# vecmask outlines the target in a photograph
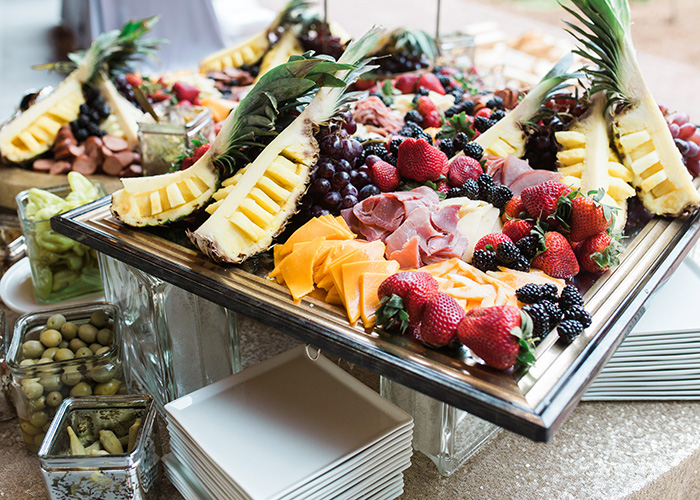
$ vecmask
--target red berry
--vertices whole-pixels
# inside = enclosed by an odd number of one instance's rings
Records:
[[[434,111],[427,114],[424,118],[421,126],[425,129],[430,128],[438,128],[442,126],[442,121],[440,115],[438,111]]]
[[[425,139],[421,139],[407,138],[399,145],[397,167],[402,178],[406,178],[422,182],[437,180],[443,172],[449,169],[449,165],[447,157],[443,152],[429,144]]]
[[[503,234],[507,235],[514,243],[521,239],[530,235],[535,226],[534,223],[528,220],[520,219],[511,219],[506,221],[502,229]]]
[[[622,246],[613,238],[605,232],[601,232],[588,238],[577,247],[576,253],[581,269],[593,273],[601,273],[619,264],[619,255],[622,250]]]
[[[398,189],[401,178],[399,172],[394,166],[383,160],[379,160],[374,162],[371,167],[371,174],[372,182],[383,192],[390,192]]]
[[[199,146],[198,146],[193,155],[193,158],[195,162],[199,160],[210,148],[211,147],[211,143],[207,143]]]
[[[521,198],[527,212],[532,219],[538,219],[545,220],[554,215],[557,209],[560,197],[566,195],[571,192],[571,188],[558,181],[552,180],[537,185],[528,187],[523,190],[521,194]]]
[[[486,235],[479,239],[474,248],[474,251],[481,250],[487,250],[496,251],[499,244],[506,241],[511,243],[513,242],[510,237],[505,234],[501,233],[492,233],[487,235]]]
[[[613,215],[611,211],[593,199],[587,196],[577,196],[571,202],[570,232],[569,237],[570,240],[576,242],[582,241],[598,233],[603,232],[611,225],[613,219]]]
[[[434,347],[441,347],[450,344],[455,340],[457,328],[465,314],[464,309],[449,295],[443,292],[435,292],[430,298],[425,305],[420,330],[423,342]]]
[[[437,189],[437,191],[445,194],[449,191],[450,187],[450,185],[444,180],[440,180]]]
[[[378,296],[380,299],[394,295],[398,295],[403,301],[411,323],[417,322],[421,321],[425,304],[430,296],[438,290],[438,283],[432,275],[426,272],[410,271],[404,271],[393,275],[383,281],[378,290]]]
[[[424,117],[428,116],[431,113],[438,111],[437,107],[429,97],[425,96],[422,96],[418,98],[416,105],[416,110]]]
[[[468,156],[458,156],[450,163],[449,168],[448,179],[451,186],[456,187],[461,186],[469,179],[477,180],[480,175],[484,173],[483,169],[477,160]]]
[[[442,95],[445,95],[446,91],[435,74],[431,73],[424,73],[419,79],[416,86],[418,88],[422,87],[430,91],[433,91]]]
[[[518,219],[528,216],[524,205],[521,196],[513,196],[506,204],[504,208],[504,212],[502,216],[502,220],[504,223],[511,219]]]
[[[474,114],[475,117],[479,117],[490,118],[492,113],[492,109],[485,107],[484,107],[480,109]]]
[[[399,90],[404,94],[410,94],[416,92],[416,85],[420,76],[416,74],[408,74],[406,75],[402,75],[396,78],[394,82],[394,87]]]
[[[578,262],[569,242],[562,234],[555,231],[550,231],[545,233],[544,242],[546,250],[533,258],[531,266],[540,269],[550,276],[563,279],[572,277],[579,273],[580,268]]]
[[[192,85],[182,82],[178,81],[173,84],[172,89],[173,93],[174,93],[179,101],[189,101],[191,104],[199,95],[200,89]]]

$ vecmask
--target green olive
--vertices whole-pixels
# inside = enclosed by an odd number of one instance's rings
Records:
[[[41,447],[41,446],[46,435],[46,434],[47,433],[43,432],[35,436],[34,437],[34,444],[37,446]]]
[[[102,345],[96,342],[89,345],[89,347],[93,354],[103,347]]]
[[[87,346],[86,342],[85,342],[79,338],[73,338],[69,343],[69,347],[74,353],[78,351],[78,350]]]
[[[77,358],[83,358],[90,357],[94,355],[93,351],[90,348],[86,347],[82,347],[76,351],[75,356]]]
[[[44,425],[41,429],[43,432],[47,432],[51,424],[51,420],[50,420],[45,424]],[[51,417],[54,415],[50,415]],[[52,408],[51,410],[53,410]]]
[[[91,324],[84,324],[79,327],[78,332],[78,337],[84,341],[88,345],[95,342],[97,335],[98,329]]]
[[[112,344],[114,337],[113,330],[106,328],[102,328],[104,329],[99,330],[97,334],[97,340],[101,345],[105,346],[109,346]]]
[[[113,379],[105,383],[101,383],[96,385],[94,391],[94,395],[113,395],[117,393],[121,384],[120,380]]]
[[[65,340],[62,340],[57,347],[60,349],[65,349],[69,347],[69,342]]]
[[[44,388],[46,392],[56,391],[60,390],[62,386],[59,374],[54,374],[52,375],[48,375],[41,378],[39,382]]]
[[[54,360],[50,358],[46,357],[43,357],[37,361],[36,364],[38,365],[49,364],[54,362]]]
[[[99,366],[91,369],[88,373],[91,379],[98,383],[105,383],[110,381],[114,376],[116,372],[116,367],[112,365],[108,366]]]
[[[58,347],[51,347],[47,349],[42,353],[41,358],[49,358],[53,360],[55,356],[55,354],[58,350]]]
[[[41,432],[40,429],[32,425],[30,422],[20,419],[20,426],[23,432],[31,436],[35,436]]]
[[[40,429],[44,425],[48,422],[49,418],[48,414],[43,411],[39,411],[34,413],[30,415],[29,421],[33,426]]]
[[[23,379],[21,380],[21,384],[23,388],[32,383],[38,383],[40,379],[37,377],[33,378],[29,378]]]
[[[47,394],[45,400],[46,398],[46,404],[51,407],[58,407],[61,403],[63,401],[63,397],[61,393],[57,391],[54,391]]]
[[[23,440],[26,446],[30,448],[35,446],[34,441],[34,436],[23,432],[22,433]]]
[[[22,347],[22,351],[24,358],[29,359],[35,359],[40,357],[44,350],[44,347],[39,340],[29,340],[24,342]]]
[[[28,403],[29,408],[33,411],[39,411],[45,409],[46,399],[43,395],[38,398],[33,400]]]
[[[44,390],[43,386],[37,382],[32,382],[23,387],[23,391],[28,400],[33,400],[39,398],[43,394]]]
[[[117,392],[118,395],[125,395],[128,393],[127,388],[125,384],[121,384],[118,391]]]
[[[66,322],[66,318],[61,314],[55,314],[50,317],[47,321],[46,326],[51,329],[59,330]]]
[[[109,316],[104,310],[95,311],[91,316],[90,323],[98,329],[104,328],[109,322]]]
[[[71,389],[70,394],[72,397],[88,396],[92,395],[92,387],[88,383],[84,382],[80,382]]]
[[[65,322],[60,328],[60,332],[65,340],[71,340],[76,337],[78,332],[78,328],[75,324],[70,322]]]
[[[95,352],[95,355],[100,355],[110,350],[110,347],[106,346],[102,347]]]
[[[74,352],[71,349],[67,348],[60,348],[56,353],[54,357],[55,362],[56,361],[61,361],[73,359],[75,356]]]
[[[66,369],[61,376],[61,381],[68,386],[72,387],[79,382],[83,380],[83,374],[76,369],[70,370]]]
[[[31,359],[25,359],[20,362],[20,366],[26,367],[27,366],[32,366],[36,364],[37,362],[37,360]]]
[[[49,329],[44,331],[40,334],[40,342],[45,346],[49,348],[58,346],[58,345],[63,339],[59,331],[53,329]]]

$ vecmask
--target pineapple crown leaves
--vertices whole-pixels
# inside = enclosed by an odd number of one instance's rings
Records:
[[[268,32],[273,30],[280,26],[285,26],[304,22],[308,16],[307,12],[312,3],[307,0],[290,0],[280,12],[268,29]]]
[[[95,39],[87,50],[75,52],[68,54],[69,61],[64,61],[37,66],[33,69],[52,69],[62,73],[68,73],[74,70],[79,70],[78,79],[82,82],[88,82],[106,66],[107,70],[110,75],[129,71],[132,63],[137,60],[148,58],[156,58],[156,52],[160,45],[168,41],[157,38],[142,39],[144,35],[149,32],[159,18],[158,15],[138,21],[129,21],[119,30],[113,30],[102,33]]]
[[[515,367],[515,372],[521,375],[527,372],[530,366],[532,366],[536,360],[534,352],[535,351],[534,340],[532,337],[533,323],[529,315],[521,310],[521,326],[513,329],[510,334],[518,338],[520,348]]]
[[[412,28],[398,28],[386,34],[377,45],[372,52],[372,54],[381,54],[394,51],[392,50],[405,48],[409,53],[416,55],[424,54],[431,62],[435,60],[437,56],[437,45],[435,39],[430,35],[424,31]]]
[[[409,316],[407,312],[402,298],[399,295],[393,294],[390,297],[386,296],[382,297],[380,304],[375,313],[377,320],[376,325],[387,331],[395,325],[400,329],[401,333],[405,332],[408,326],[409,320]]]
[[[596,68],[587,67],[583,70],[591,80],[590,94],[605,90],[608,100],[608,105],[629,106],[632,101],[626,96],[624,76],[626,72],[621,70],[626,63],[625,54],[626,50],[632,47],[630,32],[631,21],[628,0],[571,0],[580,13],[570,7],[562,5],[565,10],[578,20],[581,26],[568,21],[564,22],[570,29],[566,29],[581,45],[573,52],[595,63]]]

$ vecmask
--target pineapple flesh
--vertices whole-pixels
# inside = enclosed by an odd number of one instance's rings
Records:
[[[674,216],[700,208],[700,197],[684,164],[665,120],[645,82],[638,63],[631,36],[631,17],[628,0],[571,0],[577,10],[564,6],[582,25],[566,22],[580,45],[577,53],[595,63],[599,67],[586,70],[591,80],[591,93],[603,91],[607,99],[606,105],[612,112],[612,125],[614,144],[623,164],[632,172],[632,182],[645,208],[654,214]]]
[[[293,55],[298,55],[304,52],[297,39],[296,29],[292,27],[285,31],[280,39],[271,50],[266,53],[262,59],[259,72],[254,82],[255,84],[266,73],[272,68],[284,63]]]

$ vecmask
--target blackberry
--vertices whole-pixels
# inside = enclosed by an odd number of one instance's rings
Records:
[[[459,104],[455,104],[447,109],[446,111],[445,109],[445,114],[446,118],[450,118],[460,113],[460,106]]]
[[[401,138],[395,138],[390,141],[389,146],[389,151],[390,151],[392,155],[397,156],[398,154],[398,150],[400,145],[403,141],[405,139]]]
[[[508,267],[513,263],[518,260],[521,256],[520,250],[515,246],[515,244],[509,241],[504,241],[499,243],[496,249],[496,263],[503,266]]]
[[[513,197],[513,192],[506,186],[502,185],[494,188],[492,193],[488,201],[496,208],[500,209],[504,207],[509,200]]]
[[[483,158],[483,150],[482,146],[475,142],[469,142],[464,146],[463,151],[465,155],[473,158],[479,161]]]
[[[94,102],[99,96],[100,98],[99,90],[95,87],[87,85],[82,85],[82,92],[85,98],[88,103]]]
[[[444,75],[438,74],[437,77],[440,83],[443,87],[445,89],[451,87],[451,81],[449,76],[448,75]]]
[[[409,110],[404,117],[404,121],[407,123],[409,122],[413,122],[418,124],[422,124],[423,119],[422,115],[416,110]]]
[[[418,96],[428,96],[429,94],[429,90],[422,86],[418,88],[416,93],[417,93]]]
[[[591,315],[587,312],[583,306],[575,305],[564,310],[563,316],[565,320],[574,320],[580,323],[584,329],[589,327],[591,324]]]
[[[502,109],[498,109],[494,111],[493,111],[491,115],[491,119],[497,121],[499,121],[505,117],[506,115],[505,111],[501,110]]]
[[[537,284],[533,283],[529,283],[516,290],[516,296],[519,301],[526,304],[532,304],[540,302],[542,299],[542,291],[541,287]]]
[[[539,247],[539,237],[532,235],[521,238],[521,239],[516,242],[516,246],[520,249],[521,253],[528,259],[530,260],[535,257],[538,251]]]
[[[493,178],[485,173],[481,174],[477,180],[479,187],[479,199],[484,201],[488,201],[491,197],[495,188],[495,184]]]
[[[362,157],[361,155],[362,162],[360,165],[364,164],[365,161],[368,156],[373,155],[377,156],[381,159],[395,166],[396,166],[397,158],[390,153],[383,144],[377,143],[369,143],[363,150]]]
[[[486,132],[490,128],[496,123],[496,121],[482,116],[477,116],[474,120],[474,128],[478,131],[482,133]]]
[[[562,310],[567,310],[574,306],[583,306],[583,299],[580,293],[575,286],[569,284],[564,287],[561,293],[559,300],[559,304]]]
[[[554,303],[558,302],[558,289],[554,284],[549,283],[541,285],[543,300],[548,300]]]
[[[448,198],[452,198],[459,197],[463,196],[462,187],[451,187],[446,194],[447,199]]]
[[[520,258],[510,265],[511,269],[524,272],[530,272],[530,262],[526,257],[521,254]]]
[[[472,200],[478,199],[479,193],[479,186],[476,180],[472,179],[468,179],[461,187],[462,195],[467,197]]]
[[[465,114],[472,115],[476,106],[476,102],[469,100],[460,103],[461,107],[461,111],[467,112]]]
[[[405,137],[414,137],[412,138],[418,137],[419,134],[424,133],[422,128],[417,122],[407,121],[404,126],[398,134]],[[421,120],[422,123],[422,117]]]
[[[464,94],[464,90],[463,89],[458,87],[454,87],[447,93],[455,97],[455,103],[459,103],[462,99]]]
[[[473,254],[471,264],[478,269],[485,272],[490,270],[493,271],[497,271],[498,269],[496,263],[496,256],[495,252],[488,250],[476,250]]]
[[[569,344],[575,340],[583,331],[583,327],[581,323],[575,320],[571,319],[566,319],[560,323],[557,329],[559,336],[565,343]]]
[[[504,104],[503,99],[497,96],[494,96],[486,102],[485,106],[493,110],[496,109],[504,109]]]
[[[468,143],[468,139],[467,135],[463,132],[459,132],[455,134],[453,140],[452,138],[453,148],[455,151],[459,151],[463,150]]]
[[[439,149],[446,154],[448,158],[450,158],[454,155],[453,143],[452,139],[445,139],[441,140],[439,145]]]
[[[546,308],[542,304],[537,303],[525,305],[522,309],[522,311],[527,313],[533,321],[533,328],[532,337],[543,338],[551,331],[549,315]]]
[[[563,314],[561,310],[558,305],[553,302],[549,300],[543,300],[539,303],[544,306],[547,311],[549,315],[550,321],[550,325],[553,327],[561,321]]]

